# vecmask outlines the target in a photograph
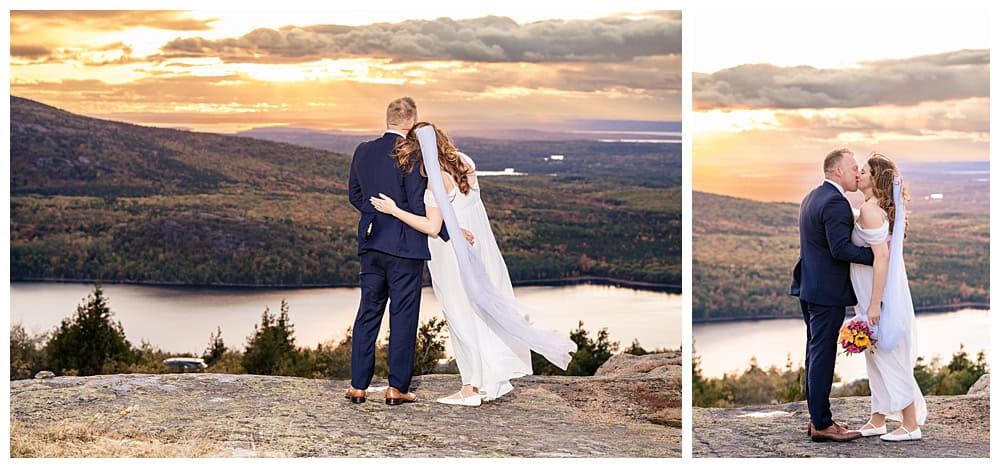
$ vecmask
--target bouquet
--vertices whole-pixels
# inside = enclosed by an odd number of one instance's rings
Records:
[[[857,354],[869,350],[874,353],[877,341],[874,335],[874,331],[869,327],[867,318],[859,317],[855,317],[840,329],[839,341],[845,355]]]

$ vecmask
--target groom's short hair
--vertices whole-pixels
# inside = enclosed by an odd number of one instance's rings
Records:
[[[838,165],[841,164],[843,157],[848,155],[853,156],[854,153],[850,150],[846,148],[841,148],[832,151],[824,158],[824,174],[829,173],[835,170]]]
[[[417,111],[415,102],[411,97],[405,96],[394,100],[389,103],[386,113],[386,123],[389,125],[403,126],[404,125],[411,125],[417,121]]]

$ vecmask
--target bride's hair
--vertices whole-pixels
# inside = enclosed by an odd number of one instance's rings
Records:
[[[883,154],[879,153],[872,153],[867,162],[871,171],[871,175],[874,196],[877,200],[880,207],[887,212],[890,223],[890,233],[895,218],[896,208],[893,198],[893,179],[897,176],[901,177],[899,170],[895,163]],[[902,198],[905,203],[911,201],[906,186],[902,186]],[[905,219],[904,232],[904,239],[908,228],[908,214]]]
[[[415,166],[423,160],[415,130],[425,126],[430,126],[435,129],[439,164],[444,171],[452,175],[456,182],[460,191],[464,194],[468,194],[471,188],[469,179],[472,169],[466,161],[462,158],[453,142],[445,131],[427,122],[419,122],[413,126],[405,138],[397,140],[392,155],[405,176],[410,174]],[[421,176],[427,177],[422,164],[419,164]]]

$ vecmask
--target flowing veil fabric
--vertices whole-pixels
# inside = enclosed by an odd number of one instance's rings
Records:
[[[543,330],[532,326],[526,318],[526,308],[498,291],[489,279],[482,261],[469,247],[462,236],[459,224],[454,209],[449,200],[440,172],[435,131],[432,126],[425,126],[416,130],[424,166],[430,180],[432,191],[441,211],[445,225],[453,240],[451,244],[457,259],[462,284],[475,313],[490,319],[508,333],[565,371],[571,358],[570,353],[577,351],[575,343],[553,330]]]
[[[902,182],[900,176],[895,176],[893,182],[893,200],[896,209],[891,239],[887,277],[883,298],[883,308],[882,315],[878,328],[878,347],[885,351],[891,351],[898,345],[905,333],[915,333],[915,329],[912,325],[914,318],[914,311],[903,258],[903,245],[905,230],[905,208],[902,197]],[[910,360],[915,363],[917,353],[916,346],[912,346]],[[916,341],[910,341],[915,345]]]

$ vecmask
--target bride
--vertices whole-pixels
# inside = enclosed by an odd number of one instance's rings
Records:
[[[926,404],[913,373],[916,357],[916,333],[912,302],[910,297],[902,254],[903,241],[908,224],[904,204],[909,198],[896,164],[884,155],[874,152],[859,174],[858,187],[866,199],[852,233],[852,242],[859,246],[871,246],[876,257],[873,266],[851,263],[851,281],[857,297],[859,318],[867,317],[868,321],[875,329],[875,336],[878,340],[874,353],[865,353],[871,396],[871,413],[869,421],[860,429],[862,436],[881,435],[881,439],[888,441],[918,440],[922,437],[919,425],[924,424],[927,414]],[[898,428],[887,434],[886,418],[903,421]]]
[[[411,129],[406,138],[398,141],[393,155],[404,173],[418,169],[430,179],[425,196],[426,216],[419,216],[399,208],[392,199],[382,194],[370,201],[378,211],[394,216],[419,231],[427,233],[431,259],[428,263],[434,292],[448,324],[453,351],[464,384],[456,394],[436,400],[441,403],[468,406],[479,406],[481,402],[495,399],[513,390],[510,379],[532,374],[530,350],[535,350],[562,369],[568,365],[570,353],[576,351],[575,343],[553,331],[540,330],[531,326],[522,307],[516,303],[508,271],[493,234],[482,200],[473,160],[459,151],[444,131],[426,122],[419,122]],[[447,223],[452,207],[458,224],[475,237],[470,253],[465,243],[445,242],[436,236],[443,221],[451,232],[457,232]],[[437,153],[436,161],[430,160],[430,153]],[[426,140],[436,140],[436,144],[429,144]]]

